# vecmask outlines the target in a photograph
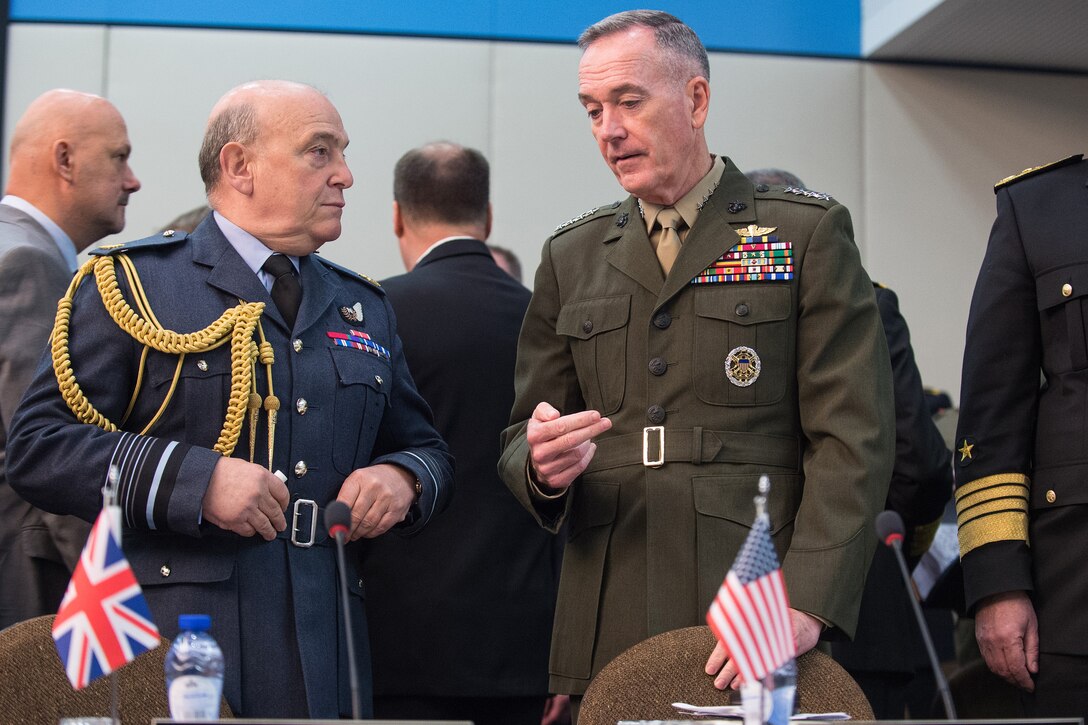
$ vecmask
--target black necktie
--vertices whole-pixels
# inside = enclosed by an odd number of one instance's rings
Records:
[[[281,254],[273,254],[266,261],[261,268],[274,279],[271,291],[271,297],[287,323],[288,327],[293,329],[300,303],[302,294],[301,287],[291,260]]]

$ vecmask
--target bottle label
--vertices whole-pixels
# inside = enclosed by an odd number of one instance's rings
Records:
[[[193,719],[218,720],[222,687],[222,680],[194,675],[186,675],[175,678],[169,686],[168,696],[171,718],[177,720]]]

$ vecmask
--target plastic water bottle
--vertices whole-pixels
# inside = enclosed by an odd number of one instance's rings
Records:
[[[796,713],[796,693],[797,669],[795,660],[791,659],[775,670],[771,675],[772,685],[772,711],[768,722],[772,725],[788,725],[790,718]]]
[[[210,616],[202,614],[182,614],[178,620],[180,632],[173,642],[165,660],[166,687],[171,718],[177,720],[218,720],[219,716],[223,682],[224,662],[220,647],[208,632],[211,624]]]

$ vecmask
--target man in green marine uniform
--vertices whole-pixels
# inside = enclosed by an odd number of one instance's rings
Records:
[[[543,526],[556,531],[566,520],[569,530],[555,621],[550,668],[552,690],[581,695],[593,675],[623,650],[652,634],[704,622],[705,612],[750,527],[758,477],[766,472],[773,481],[768,506],[788,588],[799,652],[812,648],[823,633],[852,636],[866,570],[876,543],[870,523],[885,501],[894,452],[893,405],[889,357],[870,281],[861,265],[847,210],[826,195],[792,187],[753,185],[730,159],[710,154],[703,130],[709,106],[709,63],[704,47],[692,30],[670,14],[634,10],[606,18],[582,33],[578,94],[604,159],[631,197],[563,224],[546,243],[519,344],[515,402],[499,468],[506,483]],[[721,688],[736,684],[736,669],[720,647],[708,653],[707,671]]]

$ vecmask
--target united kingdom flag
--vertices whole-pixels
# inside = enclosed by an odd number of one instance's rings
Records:
[[[160,643],[160,636],[140,587],[120,547],[115,521],[108,507],[101,512],[92,529],[54,621],[52,634],[69,680],[75,689],[81,689],[95,679],[109,673]]]

